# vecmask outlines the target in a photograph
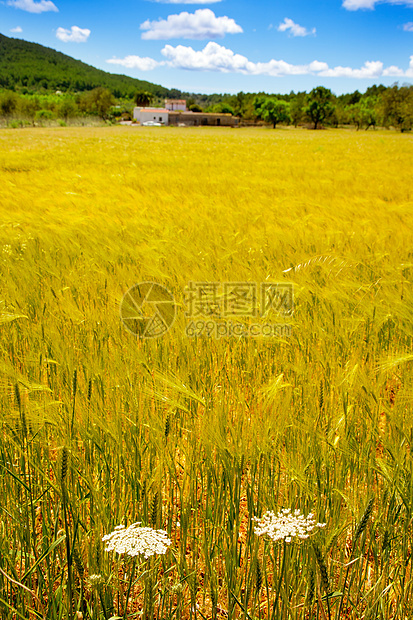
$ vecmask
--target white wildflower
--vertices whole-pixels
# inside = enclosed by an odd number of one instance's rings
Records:
[[[104,579],[101,574],[93,574],[89,576],[89,581],[91,586],[94,587],[98,587],[104,583]]]
[[[113,532],[103,537],[102,541],[106,542],[105,551],[114,551],[119,554],[127,554],[131,556],[143,555],[146,558],[153,555],[165,554],[171,543],[166,531],[162,530],[155,530],[149,527],[140,527],[140,523],[134,523],[127,527],[121,525],[117,526]]]
[[[183,586],[181,582],[174,584],[171,588],[171,592],[174,594],[178,594],[182,593],[183,589]]]
[[[253,520],[258,522],[253,531],[258,535],[266,535],[274,541],[283,540],[286,542],[292,542],[293,538],[306,539],[314,532],[315,528],[320,528],[325,527],[326,523],[317,523],[312,512],[306,518],[298,508],[293,512],[289,509],[282,509],[277,515],[272,511],[267,511],[260,520],[258,517],[253,517]]]

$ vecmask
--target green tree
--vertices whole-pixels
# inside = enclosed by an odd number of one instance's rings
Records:
[[[74,118],[78,113],[78,108],[76,104],[73,100],[69,98],[65,98],[59,105],[57,109],[58,116],[62,118],[66,123],[69,118]]]
[[[383,123],[386,127],[391,125],[402,132],[412,129],[413,125],[413,86],[403,86],[399,88],[397,84],[382,93],[381,98],[381,103]]]
[[[256,95],[253,100],[254,116],[258,119],[264,120],[263,119],[263,109],[266,102],[268,98],[268,96],[264,95]]]
[[[365,127],[366,131],[371,127],[376,128],[378,118],[377,97],[371,96],[369,97],[364,97],[358,102],[359,111],[360,125]]]
[[[10,91],[6,91],[0,94],[0,116],[4,117],[7,123],[12,115],[15,111],[17,107],[18,103],[18,97],[15,92]]]
[[[146,107],[150,105],[153,100],[153,94],[147,91],[139,91],[135,93],[134,100],[137,106],[142,107]]]
[[[102,87],[97,87],[83,96],[79,105],[83,112],[92,114],[96,114],[104,120],[108,119],[108,114],[112,106],[115,102],[112,94],[110,90]]]
[[[306,113],[309,118],[314,124],[314,129],[318,129],[316,128],[333,113],[334,107],[332,102],[333,96],[331,90],[320,86],[315,88],[310,92],[306,109]]]
[[[207,112],[221,114],[229,114],[227,113],[234,115],[234,109],[228,103],[224,102],[220,102],[211,106],[211,105],[207,107],[205,111]]]
[[[262,110],[261,115],[264,121],[268,123],[272,123],[274,130],[277,124],[282,123],[286,123],[290,121],[289,110],[289,105],[286,101],[278,99],[268,98],[264,104],[261,109]]]
[[[362,97],[362,94],[357,90],[352,93],[348,93],[341,95],[338,97],[338,101],[343,104],[344,107],[358,103]]]
[[[51,110],[47,109],[41,109],[36,112],[35,116],[35,120],[41,125],[39,126],[43,126],[43,122],[52,120],[53,118],[53,113]]]
[[[21,97],[19,108],[20,113],[23,117],[27,119],[33,124],[35,119],[36,113],[41,109],[40,100],[36,97]]]
[[[344,110],[345,114],[345,121],[350,124],[355,126],[359,130],[361,122],[360,112],[360,108],[359,104],[356,103],[345,106]]]
[[[243,117],[245,112],[245,108],[247,101],[247,97],[244,92],[241,91],[235,95],[231,97],[230,105],[234,108],[234,111],[235,115]]]
[[[306,92],[298,92],[290,102],[290,107],[289,111],[290,117],[294,126],[296,128],[303,119],[304,115],[305,102]]]
[[[218,112],[224,114],[229,114],[234,115],[235,112],[232,106],[229,104],[225,102],[220,103],[222,104],[218,104]]]
[[[254,105],[254,94],[247,94],[243,99],[242,104],[242,108],[241,113],[243,120],[253,121],[256,117]]]

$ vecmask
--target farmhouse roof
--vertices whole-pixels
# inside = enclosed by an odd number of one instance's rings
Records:
[[[141,112],[147,112],[164,113],[170,113],[170,111],[164,108],[151,108],[145,107],[140,109]]]
[[[168,110],[170,116],[194,116],[198,118],[203,117],[215,118],[220,117],[229,117],[234,116],[230,113],[215,113],[197,112],[189,111],[183,112],[179,110],[170,111]]]

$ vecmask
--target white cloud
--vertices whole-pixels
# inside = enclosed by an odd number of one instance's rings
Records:
[[[316,61],[312,61],[308,66],[311,72],[319,73],[318,72],[329,70],[328,69],[328,64],[324,62]]]
[[[42,0],[38,1],[32,0],[8,0],[7,3],[8,5],[13,7],[19,9],[32,13],[39,13],[52,11],[54,12],[58,12],[58,9],[54,3],[50,0]]]
[[[11,27],[10,32],[15,33],[22,33],[23,31],[21,27],[20,26],[16,26],[18,27],[12,28]]]
[[[142,35],[142,39],[149,40],[164,40],[174,38],[197,39],[201,39],[222,37],[226,34],[233,34],[243,32],[242,28],[231,18],[226,16],[220,17],[216,17],[213,11],[209,9],[198,9],[193,14],[186,12],[168,16],[166,20],[162,19],[155,21],[151,21],[147,20],[141,24],[140,29],[146,31]]]
[[[70,30],[59,27],[56,32],[56,37],[62,41],[65,42],[83,43],[86,42],[91,32],[89,29],[83,29],[76,26],[72,26]]]
[[[161,51],[162,55],[167,59],[170,66],[177,68],[193,70],[208,70],[226,72],[245,72],[249,62],[247,58],[239,54],[235,54],[232,50],[219,45],[214,42],[209,42],[202,51],[195,51],[193,48],[180,45],[176,47],[167,44]]]
[[[385,3],[395,5],[404,5],[409,7],[413,7],[413,0],[343,0],[342,6],[347,9],[354,11],[360,9],[374,9],[377,4]]]
[[[253,62],[243,55],[236,54],[231,50],[214,42],[209,42],[202,51],[196,51],[189,47],[180,45],[175,47],[167,44],[162,50],[162,54],[167,60],[168,66],[181,69],[206,71],[231,72],[255,75],[267,75],[275,77],[280,77],[290,75],[317,75],[323,77],[344,77],[360,79],[372,79],[380,77],[400,77],[413,75],[413,56],[411,56],[409,69],[405,71],[395,66],[384,68],[382,61],[367,61],[360,69],[338,66],[331,69],[327,63],[315,60],[310,63],[301,65],[294,65],[282,60],[271,59],[267,62]]]
[[[290,75],[300,75],[312,73],[328,69],[328,64],[315,61],[307,65],[293,65],[281,60],[271,60],[267,62],[253,62],[243,55],[236,54],[231,50],[214,42],[209,42],[202,51],[196,51],[189,47],[180,45],[176,47],[167,45],[162,49],[162,53],[170,67],[190,70],[217,71],[226,73],[233,72],[254,75],[268,75],[276,77]]]
[[[403,25],[403,29],[404,31],[413,32],[413,22],[408,22]]]
[[[391,66],[386,69],[381,61],[366,61],[364,66],[358,69],[354,69],[349,67],[344,67],[340,66],[320,72],[319,75],[325,77],[344,77],[360,79],[373,79],[381,77],[401,77],[405,75],[402,69],[396,66]]]
[[[292,36],[297,37],[304,37],[310,35],[316,35],[316,30],[314,27],[310,32],[304,27],[297,24],[290,18],[285,18],[283,22],[278,26],[278,31],[283,32],[289,30]]]
[[[380,77],[383,73],[383,63],[379,61],[367,61],[362,68],[358,69],[353,69],[349,67],[345,67],[339,66],[323,71],[319,74],[325,77],[338,77],[361,78],[373,78]]]
[[[404,77],[405,75],[404,71],[398,67],[393,65],[383,70],[383,76],[398,77]]]
[[[366,61],[362,68],[356,69],[346,67],[338,66],[319,73],[322,77],[344,77],[360,79],[373,79],[381,77],[401,77],[405,75],[402,69],[394,65],[387,68],[386,69],[381,61]]]
[[[212,71],[224,73],[239,73],[247,75],[265,75],[275,77],[279,77],[295,75],[312,75],[322,77],[335,77],[359,79],[376,79],[382,77],[413,77],[413,54],[410,58],[409,68],[405,71],[396,66],[385,67],[381,61],[368,61],[360,68],[355,68],[339,66],[332,68],[325,62],[315,60],[307,64],[297,65],[281,60],[272,59],[267,62],[253,62],[243,55],[235,53],[230,49],[211,41],[200,51],[195,51],[192,47],[180,45],[175,47],[168,44],[161,51],[165,61],[157,61],[149,57],[128,56],[123,59],[114,58],[106,61],[111,64],[117,64],[129,68],[136,68],[143,71],[154,69],[161,66],[192,71]]]
[[[107,63],[112,64],[116,64],[132,69],[137,69],[141,71],[148,71],[154,69],[160,65],[164,64],[163,62],[159,62],[151,58],[147,57],[141,57],[134,55],[130,55],[122,59],[113,58],[106,61]]]
[[[376,3],[377,5],[378,0],[344,0],[342,6],[347,9],[349,10],[368,9],[374,9],[375,5]]]

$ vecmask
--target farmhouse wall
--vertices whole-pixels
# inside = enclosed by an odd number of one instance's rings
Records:
[[[161,108],[152,108],[134,107],[133,118],[141,123],[148,121],[153,121],[167,125],[168,125],[168,119],[169,111],[165,109]]]
[[[228,126],[233,127],[238,125],[238,118],[234,117],[230,114],[208,113],[186,112],[169,112],[169,124],[172,125],[201,126]]]

